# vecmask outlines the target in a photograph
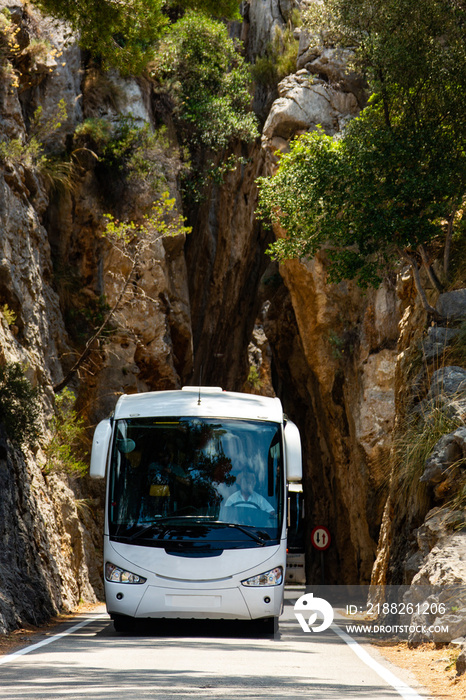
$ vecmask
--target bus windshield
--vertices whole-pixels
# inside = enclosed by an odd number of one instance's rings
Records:
[[[112,539],[151,546],[167,546],[167,542],[203,545],[208,549],[261,546],[279,542],[282,522],[283,480],[281,429],[280,424],[263,421],[181,417],[177,418],[131,418],[117,420],[112,453],[109,490],[109,534]]]

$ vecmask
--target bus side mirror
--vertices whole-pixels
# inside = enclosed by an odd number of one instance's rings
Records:
[[[288,482],[292,482],[301,481],[302,477],[302,465],[301,442],[299,430],[295,424],[288,420],[285,425],[284,430],[285,453],[286,459],[286,478]]]
[[[112,434],[112,427],[110,419],[105,419],[98,424],[94,433],[90,465],[90,476],[93,478],[104,478],[105,476],[107,459],[111,436]]]

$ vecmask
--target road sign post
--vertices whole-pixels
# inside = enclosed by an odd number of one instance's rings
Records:
[[[321,553],[320,557],[321,559],[321,573],[322,585],[326,584],[325,583],[324,564],[324,557],[323,552],[330,546],[331,540],[331,536],[329,530],[324,526],[315,526],[311,533],[311,542],[313,547]]]

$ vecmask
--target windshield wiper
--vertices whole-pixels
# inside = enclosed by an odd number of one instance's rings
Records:
[[[147,525],[138,530],[127,538],[131,541],[132,541],[137,538],[142,537],[153,529],[157,527],[158,523],[154,522]]]
[[[255,533],[246,528],[241,526],[241,525],[230,523],[226,523],[224,524],[231,528],[237,529],[251,537],[254,540],[262,545],[266,544],[266,540]]]
[[[203,524],[206,522],[212,523],[216,521],[214,516],[189,516],[183,515],[179,516],[173,515],[169,516],[161,517],[154,519],[154,521],[146,525],[131,535],[128,540],[132,541],[141,537],[142,537],[153,529],[157,529],[159,525],[164,525],[173,521],[191,524]]]
[[[183,524],[196,525],[206,525],[220,528],[224,527],[238,530],[245,534],[260,545],[265,545],[267,540],[254,532],[248,528],[235,523],[229,523],[216,520],[215,516],[180,516],[173,515],[158,518],[138,530],[127,538],[132,541],[143,537],[153,530],[157,530],[159,526],[166,525],[173,522],[174,526]]]
[[[261,544],[265,544],[266,540],[250,530],[242,526],[235,523],[229,523],[219,520],[217,520],[215,516],[203,516],[189,515],[187,516],[173,516],[173,519],[180,520],[184,520],[191,524],[202,524],[206,522],[211,526],[227,527],[231,527],[239,530],[250,537],[257,542]],[[172,519],[170,517],[162,519],[163,520]]]

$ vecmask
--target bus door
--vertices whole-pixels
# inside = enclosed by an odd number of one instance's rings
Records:
[[[287,563],[285,583],[290,584],[305,584],[305,515],[303,489],[301,483],[288,483],[288,523],[287,546]]]

